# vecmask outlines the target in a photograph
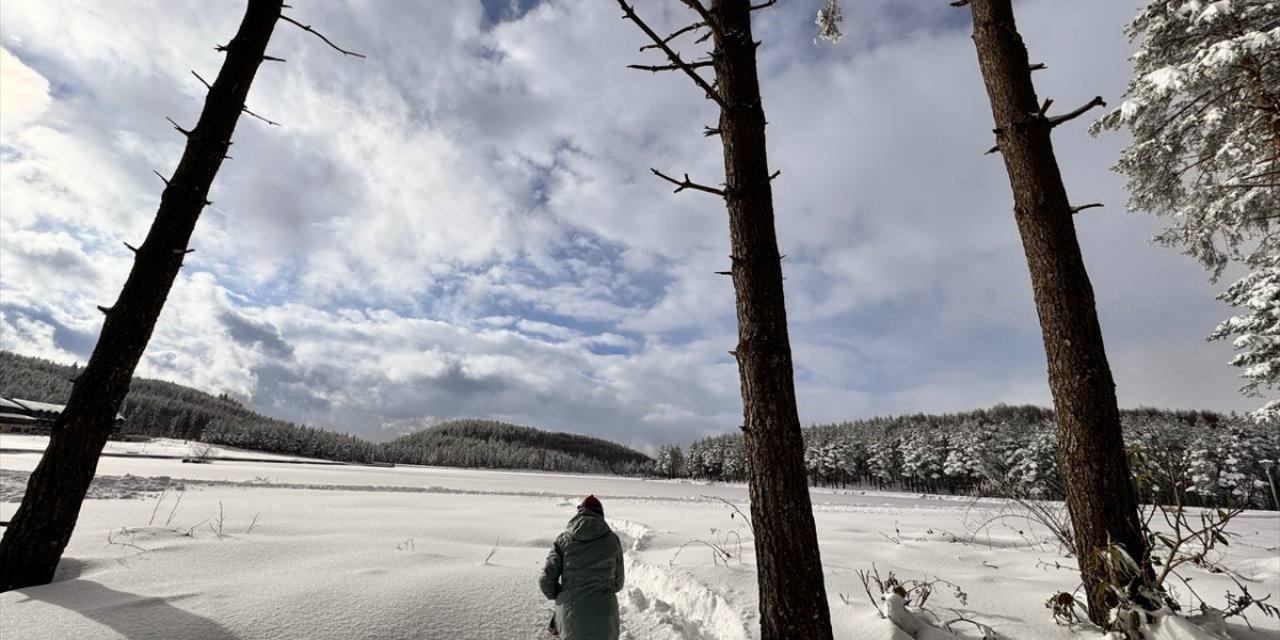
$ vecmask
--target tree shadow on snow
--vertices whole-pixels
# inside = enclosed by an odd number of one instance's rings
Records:
[[[36,588],[21,592],[28,598],[15,603],[19,605],[34,600],[61,607],[104,625],[131,639],[198,638],[202,640],[239,640],[239,638],[219,623],[174,606],[166,598],[140,595],[110,589],[90,580],[71,579],[43,588]]]

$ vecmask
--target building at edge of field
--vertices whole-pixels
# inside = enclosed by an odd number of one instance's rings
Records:
[[[22,399],[0,397],[0,433],[49,434],[56,420],[66,406]],[[124,423],[124,415],[117,414],[112,429],[113,433],[119,433]]]

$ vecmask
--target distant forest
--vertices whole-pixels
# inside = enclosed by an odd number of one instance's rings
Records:
[[[965,494],[1038,499],[1061,499],[1063,492],[1057,465],[1057,433],[1054,411],[1042,407],[997,405],[993,408],[953,414],[921,414],[876,418],[810,427],[804,430],[806,471],[813,486],[866,487],[928,493]],[[1211,506],[1242,504],[1277,509],[1276,483],[1280,481],[1280,469],[1275,468],[1280,452],[1280,424],[1206,411],[1178,411],[1143,408],[1122,411],[1122,426],[1134,478],[1146,501]],[[724,481],[746,481],[746,458],[742,434],[734,433],[700,439],[684,449],[674,445],[660,447],[654,469],[659,476]]]
[[[240,448],[346,462],[419,464],[471,468],[517,469],[655,476],[731,482],[745,481],[746,457],[740,432],[702,438],[685,447],[660,446],[656,461],[641,453],[607,440],[482,420],[454,420],[382,443],[263,416],[225,395],[215,396],[174,383],[135,378],[122,411],[126,418],[123,433],[194,440]],[[1056,461],[1057,436],[1054,411],[1038,406],[1001,406],[954,414],[921,414],[874,418],[804,428],[806,470],[814,486],[863,487],[933,493],[1008,495],[1037,498],[1060,498],[1062,494]],[[1245,501],[1262,508],[1275,507],[1274,481],[1280,481],[1280,469],[1273,468],[1280,455],[1280,425],[1215,412],[1138,409],[1121,412],[1131,462],[1150,499],[1167,502],[1179,497],[1190,504],[1217,505]],[[69,395],[77,368],[0,351],[0,395],[62,404]]]
[[[381,444],[353,436],[262,416],[227,395],[216,396],[174,383],[136,377],[121,411],[126,420],[121,433],[193,440],[260,451],[355,463],[385,462],[475,468],[518,469],[636,475],[652,473],[652,460],[642,453],[605,440],[484,420],[459,420],[443,423]],[[63,404],[71,394],[71,381],[79,372],[78,368],[0,350],[0,396]]]

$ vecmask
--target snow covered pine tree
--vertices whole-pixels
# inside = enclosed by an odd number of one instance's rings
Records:
[[[1149,211],[1172,221],[1154,240],[1162,245],[1180,247],[1210,271],[1215,282],[1229,261],[1238,261],[1256,271],[1237,282],[1220,299],[1253,312],[1221,323],[1212,338],[1240,334],[1234,345],[1242,351],[1232,363],[1244,368],[1245,394],[1257,395],[1259,386],[1275,387],[1280,373],[1280,275],[1280,78],[1280,2],[1257,0],[1155,0],[1139,12],[1125,32],[1140,45],[1132,58],[1134,73],[1123,103],[1096,123],[1090,131],[1126,128],[1134,137],[1113,169],[1127,177],[1130,211]],[[1280,417],[1280,401],[1271,401],[1254,415],[1260,419]]]
[[[1238,352],[1231,364],[1243,368],[1242,376],[1248,381],[1241,389],[1248,396],[1259,396],[1258,388],[1262,386],[1280,390],[1280,256],[1272,256],[1262,267],[1239,280],[1217,298],[1234,306],[1252,310],[1246,315],[1234,316],[1220,324],[1210,338],[1217,339],[1239,334],[1233,344]],[[1280,424],[1280,398],[1265,404],[1252,415],[1260,422],[1274,422]]]

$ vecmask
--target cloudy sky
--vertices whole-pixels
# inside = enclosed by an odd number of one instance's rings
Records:
[[[648,173],[650,166],[716,183],[722,170],[719,142],[700,133],[717,115],[685,77],[629,71],[645,38],[605,0],[297,1],[291,13],[368,60],[345,59],[300,29],[280,24],[268,52],[289,62],[263,65],[250,94],[250,107],[284,126],[243,119],[195,235],[193,247],[139,372],[238,396],[265,413],[383,439],[450,417],[479,416],[598,435],[641,446],[732,429],[740,417],[731,282],[712,273],[727,267],[728,239],[723,204],[707,194],[675,194]],[[835,46],[813,42],[816,0],[786,0],[756,17],[771,162],[783,174],[774,185],[803,421],[815,422],[903,412],[960,410],[1000,403],[1049,403],[1039,331],[1002,164],[989,155],[991,120],[964,13],[941,0],[862,0],[846,3],[845,40]],[[170,3],[17,0],[4,4],[0,133],[0,348],[69,363],[88,359],[102,322],[94,306],[113,302],[131,264],[123,242],[140,243],[154,215],[162,185],[152,172],[171,173],[184,142],[164,121],[195,122],[204,91],[190,70],[212,78],[244,10],[242,1]],[[1118,133],[1090,139],[1084,117],[1056,131],[1055,145],[1074,201],[1106,203],[1077,219],[1122,404],[1239,410],[1259,404],[1237,396],[1230,344],[1203,339],[1230,310],[1212,298],[1219,290],[1188,257],[1147,243],[1160,221],[1124,211],[1123,180],[1107,170],[1125,141]],[[1136,8],[1135,0],[1022,0],[1015,5],[1033,59],[1050,65],[1036,76],[1039,93],[1068,108],[1095,95],[1118,99],[1130,73],[1122,28]],[[655,25],[676,26],[689,17],[675,1],[641,0],[637,6]]]

